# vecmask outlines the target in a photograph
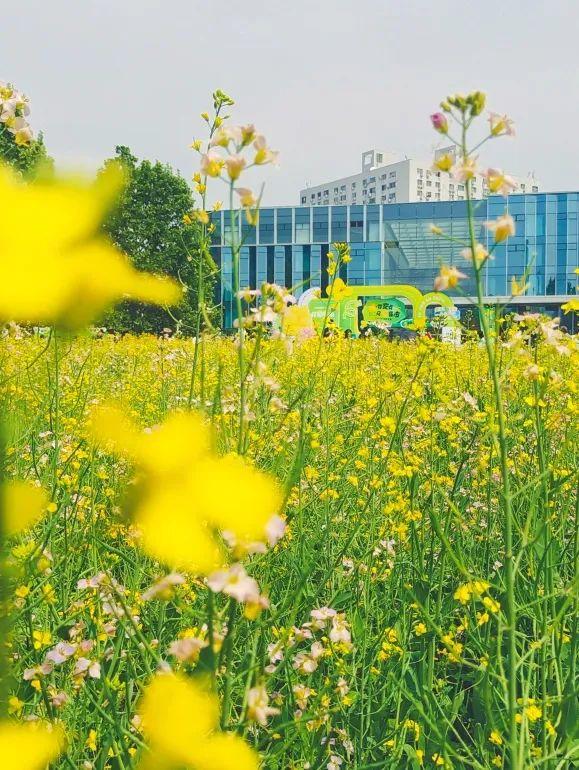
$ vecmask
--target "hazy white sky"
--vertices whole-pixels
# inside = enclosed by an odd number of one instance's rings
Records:
[[[43,130],[49,150],[60,164],[94,168],[113,153],[115,144],[127,144],[138,156],[170,162],[189,179],[198,161],[188,145],[204,128],[198,114],[210,105],[210,93],[219,86],[236,98],[236,122],[254,122],[280,152],[280,168],[266,171],[266,203],[299,203],[298,191],[307,180],[314,184],[359,171],[361,151],[374,147],[429,159],[436,139],[427,118],[445,94],[477,88],[487,92],[492,109],[508,112],[516,121],[518,136],[493,142],[483,159],[519,175],[533,169],[547,189],[579,190],[579,117],[578,0],[263,0],[23,0],[3,5],[0,32],[0,78],[13,82],[30,96],[33,128]]]

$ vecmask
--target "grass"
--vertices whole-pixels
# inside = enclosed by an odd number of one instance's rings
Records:
[[[285,484],[287,533],[275,548],[244,563],[272,604],[254,620],[244,617],[242,607],[191,576],[166,599],[143,600],[142,593],[168,571],[138,550],[138,534],[121,512],[130,489],[131,468],[91,447],[84,433],[88,411],[94,403],[114,399],[144,427],[158,424],[171,410],[188,408],[195,348],[191,340],[123,337],[50,339],[4,337],[2,398],[8,433],[7,473],[41,482],[57,508],[11,549],[12,680],[8,683],[14,709],[22,715],[62,720],[69,736],[68,749],[53,767],[136,768],[143,741],[135,716],[141,689],[163,660],[190,673],[215,672],[224,728],[238,731],[262,753],[264,768],[486,768],[508,766],[510,657],[503,496],[496,405],[487,352],[474,340],[457,349],[440,343],[394,344],[379,340],[316,339],[289,347],[282,341],[264,340],[243,394],[248,418],[239,432],[239,356],[232,339],[208,336],[190,401],[212,420],[221,452],[245,448],[251,460]],[[577,714],[577,557],[576,353],[562,355],[547,344],[495,348],[506,430],[504,438],[512,515],[512,598],[516,610],[515,645],[516,743],[518,767],[571,768],[578,761]],[[76,637],[94,642],[86,657],[100,664],[100,677],[74,675],[74,658],[45,675],[23,678],[71,628]],[[193,663],[180,663],[167,653],[170,644],[183,635],[216,639]],[[319,629],[308,627],[311,612],[324,606],[343,614],[343,641],[330,639],[331,621]],[[262,726],[251,720],[251,689],[264,683],[276,713]],[[77,582],[104,571],[116,581],[112,586],[79,591]],[[309,674],[298,665],[317,640],[323,649]],[[252,361],[256,340],[245,338],[245,361]],[[34,631],[48,631],[51,643],[35,643]]]

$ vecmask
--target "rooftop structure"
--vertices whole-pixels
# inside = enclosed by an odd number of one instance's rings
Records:
[[[432,162],[397,157],[394,153],[373,149],[362,153],[362,172],[319,185],[308,187],[300,191],[300,204],[313,206],[326,205],[352,205],[382,203],[394,203],[465,200],[465,185],[455,181],[449,174],[432,169]],[[514,178],[517,185],[514,193],[540,193],[540,184],[531,172],[526,178]],[[490,193],[483,175],[476,175],[472,185],[474,198],[485,198]],[[455,146],[438,149],[434,157],[444,153],[455,154]]]

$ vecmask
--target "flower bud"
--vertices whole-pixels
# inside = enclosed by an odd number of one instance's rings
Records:
[[[442,113],[438,112],[431,115],[430,118],[434,129],[442,134],[448,134],[448,122],[446,117]]]

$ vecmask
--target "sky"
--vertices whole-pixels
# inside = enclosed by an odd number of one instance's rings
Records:
[[[93,170],[114,153],[115,145],[126,144],[140,157],[169,163],[190,180],[199,160],[188,145],[204,133],[200,113],[211,106],[211,92],[219,87],[235,98],[234,123],[253,122],[280,154],[279,167],[262,169],[248,181],[253,187],[265,182],[265,204],[298,204],[300,188],[359,172],[362,152],[373,147],[424,160],[430,158],[440,139],[430,128],[428,117],[446,94],[479,89],[486,92],[491,110],[508,113],[516,122],[517,136],[491,142],[481,155],[481,162],[521,175],[533,170],[546,190],[579,190],[579,69],[577,55],[579,0],[267,0],[24,0],[3,5],[0,31],[0,80],[8,80],[30,96],[32,128],[43,131],[49,152],[61,167]],[[215,187],[214,199],[223,193]]]

